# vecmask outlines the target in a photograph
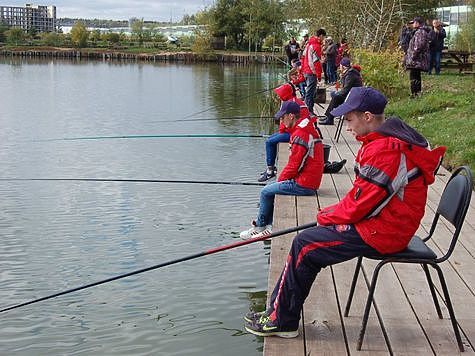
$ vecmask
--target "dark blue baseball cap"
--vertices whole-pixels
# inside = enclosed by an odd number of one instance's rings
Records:
[[[382,93],[375,89],[370,87],[353,87],[350,91],[343,104],[332,110],[331,113],[334,116],[341,116],[353,111],[364,112],[368,111],[376,115],[383,114],[387,101],[386,97]]]
[[[300,113],[300,105],[293,101],[284,101],[281,106],[279,111],[275,114],[274,118],[277,120],[279,119],[286,114],[290,114],[291,113],[296,114]]]

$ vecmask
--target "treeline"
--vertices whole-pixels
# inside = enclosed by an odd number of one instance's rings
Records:
[[[129,27],[129,20],[117,20],[95,19],[69,18],[58,18],[56,23],[60,26],[73,26],[77,22],[83,23],[86,27],[93,28],[105,28],[107,29],[112,28]],[[145,21],[143,22],[147,25],[165,26],[170,24],[169,22]]]

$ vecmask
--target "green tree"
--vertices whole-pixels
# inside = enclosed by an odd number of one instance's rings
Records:
[[[144,41],[144,23],[143,19],[140,19],[134,18],[130,20],[130,25],[133,38],[137,41],[138,41],[140,46],[142,46]]]
[[[456,35],[454,41],[454,47],[458,50],[468,51],[471,52],[475,50],[475,0],[470,0],[469,3],[473,10],[468,13],[467,22],[461,25],[459,31]]]
[[[63,42],[63,35],[55,32],[46,32],[40,34],[40,40],[43,45],[50,46],[61,46]]]
[[[121,40],[120,35],[119,33],[111,32],[104,34],[103,37],[106,41],[108,41],[110,46],[115,46],[119,44]]]
[[[89,31],[88,31],[83,23],[79,21],[77,21],[73,26],[70,33],[71,37],[71,40],[74,46],[78,48],[82,48],[86,46],[88,37],[89,35]]]
[[[11,28],[5,32],[6,40],[8,43],[16,45],[22,44],[25,40],[26,39],[26,35],[22,28]]]
[[[0,22],[0,42],[4,42],[6,40],[6,36],[5,32],[9,29],[4,23]]]

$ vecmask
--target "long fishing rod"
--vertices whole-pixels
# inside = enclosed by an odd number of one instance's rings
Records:
[[[171,180],[149,179],[113,179],[91,178],[0,178],[0,181],[61,181],[84,182],[119,182],[142,183],[160,183],[183,184],[194,184],[217,185],[232,185],[255,186],[265,186],[266,183],[237,182],[223,181],[204,181],[182,180]]]
[[[88,140],[117,139],[140,139],[163,138],[266,138],[270,135],[243,134],[161,134],[157,135],[127,135],[105,136],[95,136],[73,137],[59,138],[47,139],[33,140],[33,142],[40,142],[63,141]]]
[[[96,286],[134,275],[161,268],[167,266],[190,260],[228,250],[253,243],[270,239],[279,236],[316,226],[317,222],[314,222],[283,230],[267,235],[233,243],[214,248],[166,262],[141,269],[88,284],[63,291],[16,305],[11,306],[0,310],[0,313],[15,309],[50,299],[78,291]]]
[[[227,117],[207,118],[187,119],[170,120],[170,122],[195,121],[201,121],[220,120],[237,120],[250,119],[254,119],[258,118],[260,119],[264,119],[275,118],[272,116],[236,116],[234,117]],[[158,121],[156,122],[160,122],[162,121]]]

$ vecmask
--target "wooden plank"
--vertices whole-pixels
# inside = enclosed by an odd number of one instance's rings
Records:
[[[347,355],[347,347],[341,319],[340,310],[333,282],[332,272],[331,268],[325,268],[319,273],[307,299],[304,305],[305,326],[307,353],[311,355],[322,354]],[[308,223],[314,221],[317,210],[317,201],[315,197],[297,197],[297,215],[299,224]]]
[[[295,234],[288,234],[271,240],[271,246],[270,263],[268,281],[267,305],[269,305],[269,301],[271,294],[284,266],[292,240]],[[275,197],[274,210],[274,218],[273,229],[276,231],[296,226],[297,225],[296,202],[296,197],[278,195]],[[264,346],[263,355],[268,356],[273,356],[282,355],[282,350],[287,350],[285,353],[289,355],[304,355],[304,343],[302,325],[299,328],[299,337],[292,339],[284,339],[277,337],[268,337],[264,338]],[[288,144],[279,144],[278,153],[278,169],[280,172],[288,160]]]

